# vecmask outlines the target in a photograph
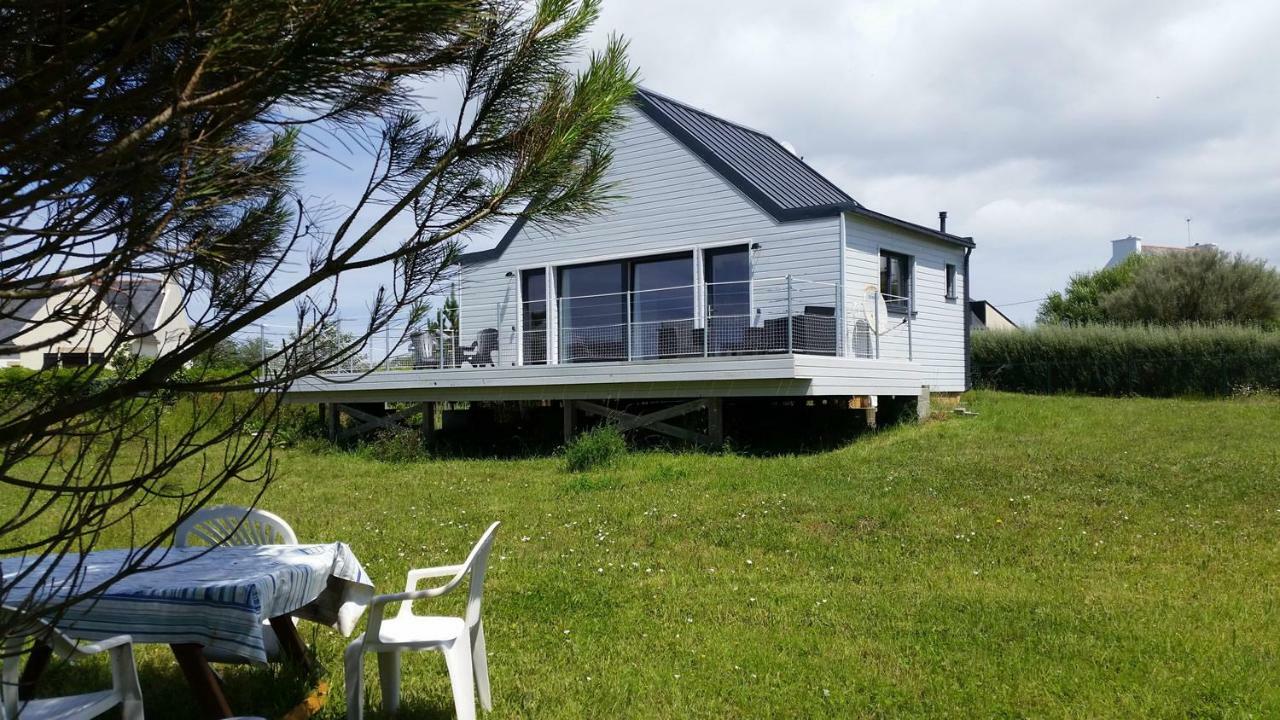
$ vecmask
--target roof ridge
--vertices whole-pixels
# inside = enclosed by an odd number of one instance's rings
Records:
[[[644,87],[637,87],[637,92],[658,98],[672,104],[736,128],[765,138],[777,142],[774,138],[764,131],[733,121],[701,108]]]

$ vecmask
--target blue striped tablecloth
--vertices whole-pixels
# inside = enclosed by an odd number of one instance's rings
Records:
[[[56,624],[71,637],[94,640],[127,633],[138,643],[195,643],[264,663],[267,659],[263,643],[263,620],[288,614],[326,624],[349,636],[373,595],[374,586],[347,544],[327,544],[167,548],[155,551],[145,562],[145,569],[115,582],[98,597],[70,606]],[[69,592],[73,588],[91,588],[114,576],[135,550],[104,550],[44,563],[7,592],[4,603],[13,606],[31,597],[40,603]],[[6,580],[36,564],[25,558],[2,558],[0,569]]]

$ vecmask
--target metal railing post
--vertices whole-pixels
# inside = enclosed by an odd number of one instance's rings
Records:
[[[793,299],[792,276],[788,275],[786,278],[787,282],[786,307],[787,319],[787,350],[789,354],[793,354],[794,350],[793,343]]]
[[[711,331],[711,310],[709,298],[704,298],[704,310],[703,317],[704,321],[703,344],[703,358],[709,357],[709,339]]]
[[[880,344],[880,327],[879,322],[880,318],[879,309],[882,297],[880,293],[877,292],[874,298],[874,305],[873,312],[874,316],[875,352],[875,357],[878,361],[881,357]]]
[[[835,355],[841,357],[845,357],[849,355],[848,349],[849,341],[846,335],[847,324],[846,319],[847,304],[844,294],[844,288],[838,285],[835,290],[835,304],[838,308],[837,312],[836,327],[836,342]]]
[[[633,336],[632,317],[634,301],[634,291],[629,291],[625,293],[626,301],[626,318],[625,327],[626,331],[624,339],[626,346],[626,352],[628,363],[634,359]]]
[[[912,328],[913,324],[911,315],[909,313],[906,318],[907,326],[908,348],[908,360],[913,362],[913,335]]]
[[[339,345],[345,345],[342,341],[343,336],[342,329],[342,319],[340,316],[335,319],[334,325],[335,329],[335,343]],[[349,371],[350,369],[350,358],[345,358],[342,364],[343,365],[342,369]]]
[[[444,357],[445,353],[444,332],[443,323],[443,317],[438,314],[438,328],[437,332],[438,336],[438,344],[437,349],[439,369],[445,369],[445,361]]]

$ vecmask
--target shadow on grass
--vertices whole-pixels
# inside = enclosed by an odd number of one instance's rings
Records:
[[[222,678],[224,692],[232,709],[242,714],[281,717],[306,697],[316,685],[317,678],[308,671],[275,663],[265,666],[214,664],[214,668]],[[165,646],[135,645],[141,690],[147,717],[166,718],[197,717],[195,699],[172,655]],[[36,697],[53,697],[93,692],[111,688],[112,680],[105,658],[88,658],[75,663],[56,661],[41,675],[36,687]]]

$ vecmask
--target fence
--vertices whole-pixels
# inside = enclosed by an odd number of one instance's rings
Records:
[[[875,293],[846,300],[842,308],[836,285],[787,277],[562,297],[549,304],[542,299],[524,301],[519,308],[520,335],[517,341],[521,364],[567,363],[787,353],[868,358],[881,358],[881,337],[887,334],[905,335],[906,360],[913,356],[910,315],[890,322],[886,308],[907,300]],[[493,317],[507,317],[500,309]]]

